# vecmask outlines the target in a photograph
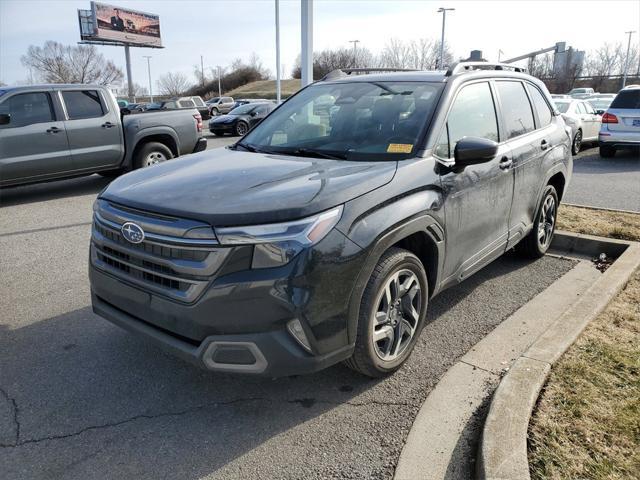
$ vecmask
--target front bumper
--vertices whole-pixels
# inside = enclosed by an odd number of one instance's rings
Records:
[[[300,347],[286,331],[276,331],[248,334],[222,335],[210,335],[198,344],[173,335],[125,312],[107,302],[92,291],[92,303],[94,312],[118,326],[148,339],[170,353],[190,363],[207,370],[224,372],[254,374],[265,376],[276,377],[310,373],[321,370],[345,359],[351,355],[353,347],[349,345],[325,355],[310,355]]]
[[[207,139],[203,137],[200,137],[197,141],[195,146],[193,152],[194,153],[200,152],[206,150],[207,146]]]

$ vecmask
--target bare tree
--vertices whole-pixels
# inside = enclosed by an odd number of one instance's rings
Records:
[[[95,83],[106,85],[120,81],[123,77],[123,72],[110,60],[106,60],[103,55],[98,52],[95,46],[89,45],[67,46],[54,41],[46,41],[43,47],[30,45],[26,54],[21,57],[23,65],[34,70],[39,78],[48,83]]]
[[[148,89],[145,87],[137,83],[133,83],[133,88],[132,92],[134,97],[143,96],[149,95],[148,94]]]
[[[594,51],[588,52],[585,71],[591,76],[609,76],[619,73],[622,67],[624,61],[622,43],[614,44],[606,43]]]
[[[389,68],[408,68],[420,70],[429,70],[438,68],[440,57],[440,42],[427,38],[423,38],[406,42],[393,38],[385,45],[380,57],[380,65]],[[444,48],[444,56],[443,61],[445,66],[453,64],[453,56],[449,46],[445,41]]]
[[[533,76],[540,78],[547,78],[552,77],[554,73],[553,68],[553,54],[549,52],[544,54],[529,58],[527,68],[529,73]]]
[[[171,96],[175,96],[180,95],[186,91],[190,85],[187,76],[180,72],[168,72],[158,78],[157,85],[159,90],[162,95]]]

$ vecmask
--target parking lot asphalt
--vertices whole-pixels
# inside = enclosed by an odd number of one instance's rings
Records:
[[[576,204],[596,207],[640,212],[640,155],[638,151],[626,150],[617,152],[614,158],[603,158],[599,156],[597,147],[588,146],[574,158],[573,178],[563,201]]]
[[[5,190],[0,201],[0,271],[0,381],[0,462],[3,478],[17,479],[168,478],[197,479],[391,478],[407,434],[421,404],[443,374],[465,352],[503,320],[573,266],[572,261],[549,257],[531,263],[508,254],[459,286],[446,291],[430,303],[429,320],[408,363],[392,377],[377,381],[366,379],[340,365],[313,375],[272,380],[203,372],[172,357],[91,313],[87,266],[92,201],[108,182],[97,175],[71,180]]]

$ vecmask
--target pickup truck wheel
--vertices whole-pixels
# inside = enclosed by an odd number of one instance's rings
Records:
[[[599,147],[599,153],[601,157],[606,158],[613,158],[615,155],[616,151],[614,147],[606,145],[603,145]]]
[[[580,151],[582,143],[582,131],[578,130],[574,136],[572,143],[572,154],[577,156]]]
[[[385,376],[398,370],[410,355],[424,323],[426,314],[428,293],[428,284],[425,270],[420,260],[411,252],[398,248],[391,248],[379,260],[366,287],[361,301],[355,349],[352,357],[345,362],[347,366],[369,377],[377,378]]]
[[[524,256],[530,258],[539,258],[545,255],[551,243],[555,229],[558,205],[559,205],[557,194],[555,189],[552,185],[548,185],[545,190],[540,204],[538,207],[536,217],[531,232],[516,246],[516,250]]]
[[[248,125],[244,122],[242,121],[238,121],[236,125],[235,130],[236,135],[240,136],[244,136],[247,132],[249,128],[248,129]]]
[[[172,159],[173,155],[170,149],[162,143],[154,142],[149,142],[141,147],[136,154],[134,161],[134,165],[135,169],[147,167]]]

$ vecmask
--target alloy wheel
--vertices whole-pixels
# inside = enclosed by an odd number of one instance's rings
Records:
[[[574,143],[573,147],[574,151],[576,154],[580,152],[581,145],[582,139],[582,135],[581,131],[578,131],[575,136],[573,144]]]
[[[236,128],[238,135],[242,136],[246,134],[247,132],[247,127],[245,123],[239,122]]]
[[[547,249],[551,241],[555,225],[556,213],[556,203],[554,198],[552,195],[548,195],[545,200],[541,208],[538,226],[538,242],[539,246],[543,251]]]
[[[373,329],[372,336],[374,349],[379,358],[385,361],[392,361],[399,357],[410,344],[416,332],[423,306],[421,286],[417,276],[412,270],[402,269],[391,275],[386,281],[377,296],[372,321]]]

